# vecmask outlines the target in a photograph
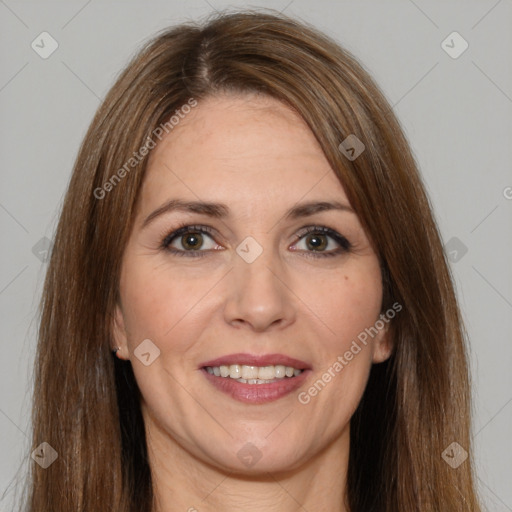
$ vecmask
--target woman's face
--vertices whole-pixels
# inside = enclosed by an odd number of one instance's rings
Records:
[[[124,255],[120,285],[121,302],[116,312],[115,339],[121,348],[117,357],[130,360],[142,395],[142,408],[149,444],[154,442],[170,456],[191,457],[222,469],[248,472],[289,470],[312,460],[328,449],[348,447],[349,421],[362,396],[372,363],[386,360],[390,351],[385,328],[362,342],[361,334],[379,320],[382,296],[379,262],[340,184],[313,135],[301,118],[275,99],[229,95],[210,98],[199,103],[151,153],[133,230]],[[187,225],[190,232],[173,232]]]

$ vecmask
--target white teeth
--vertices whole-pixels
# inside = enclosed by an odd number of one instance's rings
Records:
[[[261,367],[258,369],[258,373],[257,377],[260,379],[267,380],[275,379],[276,373],[273,366],[266,366],[265,367]]]
[[[259,371],[258,367],[254,366],[250,366],[242,365],[241,368],[241,378],[248,380],[253,379],[257,379]]]
[[[241,373],[241,369],[240,365],[231,365],[229,368],[230,373],[229,376],[234,379],[243,377],[242,376]]]
[[[286,375],[286,367],[282,365],[276,365],[275,368],[275,374],[276,378],[284,378]]]
[[[255,384],[272,382],[277,379],[289,378],[298,376],[304,371],[283,365],[272,365],[261,367],[249,365],[242,365],[234,364],[232,365],[224,365],[217,367],[205,367],[209,373],[218,377],[231,378],[243,383]]]

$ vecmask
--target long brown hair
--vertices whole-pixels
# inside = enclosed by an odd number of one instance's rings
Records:
[[[295,109],[310,127],[347,194],[380,258],[384,285],[383,312],[397,301],[404,308],[391,323],[394,351],[388,362],[373,366],[366,391],[351,421],[350,459],[347,486],[347,507],[353,512],[480,511],[474,487],[470,440],[470,404],[465,335],[440,237],[416,165],[394,113],[371,78],[348,52],[307,24],[272,12],[246,11],[216,15],[201,25],[189,23],[165,30],[146,45],[121,74],[97,112],[80,149],[64,203],[45,282],[35,372],[33,420],[33,448],[46,441],[58,452],[58,459],[46,470],[33,463],[26,509],[30,512],[109,511],[151,511],[153,492],[138,390],[129,362],[118,361],[111,353],[112,316],[118,293],[121,260],[132,225],[139,192],[146,168],[147,156],[129,167],[125,164],[182,105],[219,93],[256,92],[274,97]],[[444,450],[455,441],[471,455],[455,469],[441,457]],[[365,151],[353,161],[338,146],[351,134],[365,144]]]

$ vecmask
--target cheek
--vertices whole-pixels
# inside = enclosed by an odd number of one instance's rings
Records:
[[[154,340],[156,344],[160,345],[175,332],[179,331],[181,324],[189,322],[190,313],[204,293],[204,283],[193,279],[184,279],[177,271],[172,271],[165,265],[155,266],[150,263],[149,258],[143,256],[128,258],[122,274],[120,286],[125,324],[130,352],[134,350],[140,341],[147,338]]]
[[[382,297],[382,291],[379,267],[368,265],[344,274],[341,278],[332,281],[329,286],[319,286],[314,294],[309,295],[310,303],[329,330],[329,334],[323,339],[317,350],[321,365],[309,387],[305,388],[299,396],[299,402],[306,407],[312,407],[319,411],[330,411],[329,417],[325,416],[326,433],[334,435],[340,425],[346,425],[357,408],[365,389],[372,363],[373,350],[372,339],[365,330],[373,326],[379,317]]]
[[[374,325],[379,317],[382,301],[382,288],[380,270],[375,257],[366,259],[348,268],[334,279],[330,279],[307,291],[308,303],[328,329],[330,335],[328,336],[330,348],[338,352],[348,350],[352,341],[368,328]]]
[[[318,316],[326,328],[322,331],[327,333],[318,348],[318,353],[322,363],[319,373],[320,382],[312,389],[306,390],[311,397],[322,390],[324,385],[330,389],[329,393],[323,395],[320,401],[329,399],[338,404],[345,404],[336,414],[351,414],[355,409],[364,390],[372,363],[374,338],[368,334],[370,328],[374,326],[379,317],[382,299],[382,289],[380,268],[375,257],[368,257],[349,267],[336,278],[319,284],[308,296],[308,305]]]

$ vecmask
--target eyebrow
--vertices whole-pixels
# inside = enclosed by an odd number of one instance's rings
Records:
[[[226,204],[198,201],[185,201],[178,199],[171,199],[148,215],[143,222],[142,227],[143,229],[154,220],[161,215],[176,211],[180,211],[188,213],[197,213],[220,219],[229,217],[230,213],[230,209]],[[351,213],[355,213],[351,207],[337,201],[312,201],[299,204],[294,206],[284,214],[284,218],[289,219],[295,219],[310,216],[319,212],[335,210],[336,211],[343,211]]]

